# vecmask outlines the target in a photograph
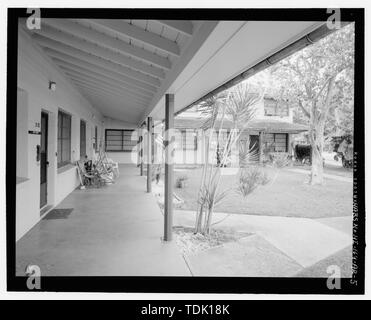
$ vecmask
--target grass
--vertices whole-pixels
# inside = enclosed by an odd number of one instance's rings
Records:
[[[246,199],[236,192],[236,188],[238,179],[238,175],[225,175],[221,177],[220,190],[232,189],[215,210],[217,212],[277,216],[316,218],[343,216],[348,216],[352,214],[352,197],[353,187],[351,183],[329,179],[325,179],[325,185],[321,186],[312,186],[304,183],[305,175],[301,173],[289,172],[284,169],[277,172],[273,168],[263,168],[272,180],[266,185],[260,187],[256,190]],[[176,188],[175,191],[185,202],[180,209],[187,210],[195,210],[197,206],[197,194],[200,186],[201,168],[195,168],[193,169],[178,169],[175,173],[175,178],[186,175],[188,176],[187,185],[185,188]]]
[[[342,166],[338,166],[331,164],[325,164],[324,169],[324,173],[342,177],[351,178],[353,177],[353,169],[349,168],[343,168]],[[304,169],[308,171],[308,173],[309,173],[311,169],[310,166],[300,166],[300,169]]]

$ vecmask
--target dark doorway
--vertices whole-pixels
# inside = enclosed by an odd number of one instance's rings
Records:
[[[41,131],[40,154],[40,208],[44,207],[47,203],[47,168],[49,163],[47,159],[48,149],[48,114],[42,111],[41,116]]]
[[[259,161],[259,135],[250,135],[249,138],[249,143],[250,157],[250,161]]]
[[[254,162],[258,162],[259,160],[259,135],[242,135],[240,139],[239,140],[239,163],[240,167],[244,167],[248,166],[249,163]]]
[[[85,159],[86,153],[86,122],[82,120],[80,122],[80,159]]]

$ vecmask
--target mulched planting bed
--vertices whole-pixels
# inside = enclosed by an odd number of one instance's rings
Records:
[[[252,233],[248,233],[236,232],[232,230],[212,229],[209,235],[203,235],[199,233],[195,234],[194,232],[194,228],[185,227],[177,226],[172,228],[175,234],[176,242],[182,253],[186,255],[196,254],[199,252],[207,250],[216,247],[220,246],[226,243],[238,241],[238,240],[252,235]]]

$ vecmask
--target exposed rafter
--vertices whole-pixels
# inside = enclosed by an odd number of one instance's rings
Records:
[[[68,66],[73,68],[76,70],[83,70],[81,71],[87,70],[109,77],[118,81],[123,82],[136,87],[142,89],[146,90],[150,92],[155,92],[157,91],[156,87],[129,77],[121,73],[105,68],[98,66],[82,60],[76,58],[54,50],[45,48],[45,52],[50,56],[60,65]]]
[[[44,18],[41,22],[41,29],[27,29],[26,20],[19,21],[19,25],[35,45],[41,48],[58,70],[85,96],[89,95],[90,103],[104,112],[107,107],[107,114],[114,110],[116,115],[132,113],[132,118],[141,121],[141,117],[156,109],[160,98],[166,90],[172,90],[177,86],[171,87],[187,64],[201,46],[216,24],[210,25],[206,22],[200,22],[169,20],[142,20],[104,19]]]
[[[91,103],[96,103],[98,98],[99,99],[103,99],[107,100],[111,99],[115,99],[112,95],[102,92],[97,93],[97,91],[89,88],[82,85],[77,84],[78,89],[83,91],[83,94],[88,95],[88,98],[91,98]],[[125,113],[128,114],[136,115],[137,111],[142,109],[145,108],[143,105],[139,105],[126,100],[122,100],[122,102],[120,100],[119,104],[132,107],[126,110]]]
[[[92,80],[66,73],[69,78],[86,84],[89,84],[98,88],[101,88],[106,90],[107,91],[121,95],[131,99],[134,101],[137,101],[142,103],[147,104],[150,99],[145,98],[137,96],[125,91],[118,89],[114,87],[110,87],[110,86],[106,84],[102,84],[101,82]]]
[[[168,27],[172,28],[172,29],[181,33],[188,36],[192,36],[193,34],[193,25],[191,21],[185,20],[158,20],[160,23]]]
[[[41,24],[46,24],[53,27],[69,33],[75,36],[86,40],[112,49],[117,50],[124,54],[132,56],[165,69],[171,69],[171,62],[167,59],[163,57],[140,48],[129,44],[116,38],[110,37],[105,34],[99,32],[86,27],[80,24],[76,23],[71,23],[71,20],[66,20],[62,19],[43,19]],[[79,20],[72,20],[76,22]]]
[[[103,84],[97,81],[84,77],[79,76],[71,73],[66,73],[66,74],[70,79],[80,81],[85,83],[88,84],[94,85],[104,89],[109,90],[112,92],[117,93],[128,98],[132,99],[133,101],[137,101],[144,104],[148,104],[148,99],[144,98],[145,97],[138,96],[127,91],[121,90],[119,91],[117,88],[111,87],[107,84]]]
[[[144,103],[133,100],[132,100],[126,96],[117,92],[114,92],[97,86],[93,84],[86,83],[78,80],[75,80],[71,79],[75,85],[80,87],[84,87],[96,93],[96,94],[101,93],[103,93],[112,98],[113,96],[118,97],[122,99],[122,101],[129,102],[136,105],[140,106],[145,107]]]
[[[88,21],[97,25],[107,28],[127,37],[134,39],[149,45],[167,53],[176,56],[180,56],[180,48],[175,42],[148,31],[146,31],[138,27],[120,20],[106,20],[92,19]]]
[[[139,96],[148,98],[152,98],[153,96],[152,94],[146,91],[142,91],[135,88],[128,88],[126,85],[124,86],[116,81],[108,78],[103,77],[98,74],[94,74],[87,72],[82,72],[72,69],[74,68],[67,67],[60,65],[60,68],[65,71],[65,72],[70,74],[73,75],[96,81],[100,81],[103,83],[101,84],[106,84],[116,88],[121,88],[123,91],[138,95]]]
[[[126,66],[130,68],[147,74],[160,79],[165,79],[165,74],[163,69],[149,65],[139,60],[133,59],[116,52],[115,52],[110,49],[100,47],[90,42],[82,41],[77,38],[65,33],[56,30],[46,26],[38,30],[37,34],[41,34],[42,36],[57,41],[74,48],[95,56],[102,57],[107,60]]]
[[[43,37],[39,35],[35,34],[33,37],[41,46],[53,49],[57,51],[61,52],[74,57],[78,59],[83,60],[96,65],[101,66],[114,71],[116,70],[129,76],[133,78],[156,86],[160,86],[161,82],[157,78],[146,75],[140,72],[135,71],[129,68],[89,54],[87,53],[69,46],[64,45],[59,42]]]
[[[125,89],[145,96],[152,97],[154,93],[155,92],[133,86],[125,82],[123,82],[119,79],[114,77],[104,75],[104,74],[96,72],[75,66],[72,64],[67,63],[57,59],[53,59],[58,65],[61,69],[63,69],[67,71],[74,72],[83,76],[89,77],[98,80],[102,80],[119,86]]]

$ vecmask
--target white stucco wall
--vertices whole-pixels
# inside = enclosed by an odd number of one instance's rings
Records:
[[[75,168],[71,166],[68,170],[57,170],[57,121],[58,109],[62,109],[72,115],[71,134],[71,162],[79,160],[80,150],[80,126],[80,118],[87,122],[87,139],[86,143],[88,156],[91,157],[93,153],[91,130],[97,125],[101,133],[103,117],[69,82],[39,48],[34,45],[29,37],[24,31],[20,30],[18,39],[18,88],[25,94],[26,102],[18,104],[18,108],[27,108],[26,112],[21,113],[28,119],[22,119],[17,130],[22,133],[28,132],[22,136],[28,141],[23,141],[24,151],[19,159],[20,163],[18,167],[27,166],[27,170],[20,170],[27,180],[17,184],[16,195],[16,241],[20,238],[40,220],[40,162],[36,160],[36,146],[40,144],[40,135],[27,133],[30,131],[40,131],[39,125],[41,118],[41,110],[47,112],[49,116],[48,133],[48,159],[49,163],[48,172],[48,205],[55,206],[77,187],[79,183]],[[49,81],[56,82],[56,91],[49,90]]]

